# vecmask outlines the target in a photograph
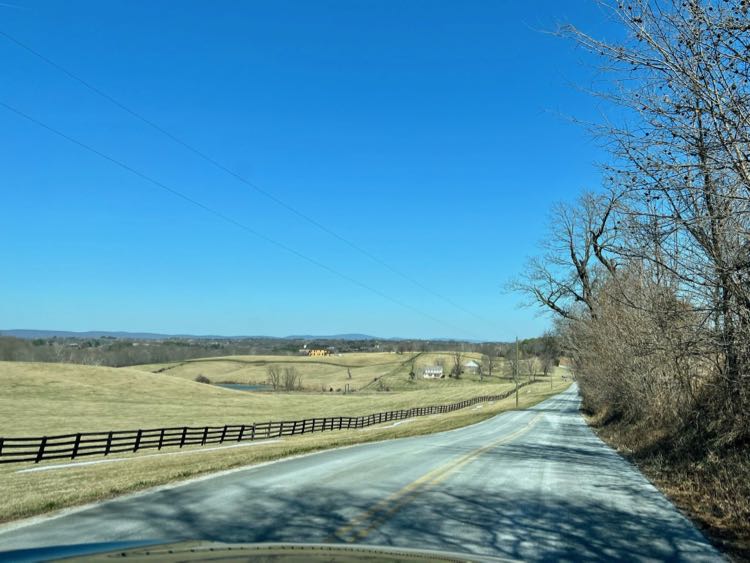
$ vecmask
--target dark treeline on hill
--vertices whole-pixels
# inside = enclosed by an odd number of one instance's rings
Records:
[[[14,337],[0,337],[0,360],[9,361],[59,362],[120,367],[140,364],[182,361],[194,358],[265,353],[270,354],[291,354],[295,346],[293,342],[271,339],[223,340],[181,339],[177,338],[161,340],[105,337],[97,338],[60,337],[25,339]]]
[[[314,339],[270,338],[167,338],[160,340],[151,337],[143,339],[105,336],[97,338],[65,337],[33,338],[23,338],[0,336],[0,361],[57,362],[120,367],[144,364],[174,362],[198,358],[237,355],[299,355],[301,349],[329,349],[337,353],[360,352],[389,352],[398,353],[454,350],[471,351],[502,357],[513,352],[513,345],[508,343],[473,343],[458,341],[397,340],[320,338]],[[530,355],[541,356],[540,350],[550,350],[549,343],[544,344],[544,338],[519,341],[519,349],[522,356]]]
[[[604,436],[631,453],[636,462],[738,557],[750,557],[750,172],[750,2],[743,0],[633,1],[605,5],[628,34],[621,42],[607,43],[570,26],[560,31],[600,58],[611,82],[599,95],[618,118],[592,128],[610,154],[602,191],[584,193],[576,203],[554,206],[542,255],[532,261],[514,286],[557,317],[558,332],[566,352],[574,360],[584,404]]]

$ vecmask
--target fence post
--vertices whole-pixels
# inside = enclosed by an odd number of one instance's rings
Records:
[[[203,436],[202,438],[201,445],[205,445],[206,444],[208,431],[208,426],[207,426],[205,427],[204,428]]]
[[[237,442],[241,442],[245,430],[245,426],[243,423],[240,428],[240,430],[238,434]]]
[[[111,449],[113,433],[111,430],[108,434],[107,441],[104,454],[105,456],[109,454]]]
[[[4,438],[0,438],[0,456],[2,455],[2,451],[4,443]]]
[[[225,424],[221,435],[220,442],[222,444],[224,443],[227,431],[227,425]]]
[[[180,445],[179,447],[181,448],[184,446],[186,438],[187,431],[187,427],[183,427]]]
[[[47,441],[47,436],[43,436],[40,442],[39,448],[35,462],[36,463],[38,463],[43,459],[44,451]]]
[[[71,457],[71,459],[75,459],[77,456],[80,444],[81,438],[81,433],[76,434],[76,439],[74,444],[73,451]]]
[[[254,422],[251,429],[251,441],[255,440],[255,437],[256,427]]]
[[[137,452],[140,446],[140,444],[142,437],[142,429],[139,429],[137,433],[137,434],[134,446],[133,452]]]
[[[165,430],[163,427],[160,432],[159,442],[158,446],[158,450],[160,450],[162,449],[165,432]]]

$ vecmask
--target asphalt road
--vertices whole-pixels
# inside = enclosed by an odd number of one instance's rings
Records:
[[[506,413],[476,425],[449,432],[340,449],[266,465],[104,503],[79,511],[20,527],[0,529],[0,550],[90,542],[151,539],[203,539],[228,542],[349,542],[465,552],[524,560],[717,560],[721,557],[692,525],[639,472],[595,436],[578,413],[579,398],[575,387],[530,409]]]

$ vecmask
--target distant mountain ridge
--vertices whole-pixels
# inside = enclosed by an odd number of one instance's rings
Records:
[[[382,338],[364,334],[348,333],[349,334],[326,335],[291,335],[283,338],[290,340],[313,340],[317,339],[322,340],[392,340],[398,338]]]
[[[0,336],[8,336],[25,339],[48,338],[101,338],[106,337],[122,339],[151,340],[176,339],[227,340],[248,339],[311,340],[391,340],[395,338],[381,338],[369,335],[352,333],[335,335],[292,335],[284,337],[278,337],[257,335],[253,336],[200,335],[180,334],[168,334],[141,332],[113,331],[85,331],[81,332],[37,329],[9,329],[0,331]]]

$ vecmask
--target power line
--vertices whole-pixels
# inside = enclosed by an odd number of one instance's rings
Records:
[[[426,292],[471,316],[486,323],[494,325],[494,322],[468,309],[446,296],[430,288],[418,280],[401,271],[359,245],[326,226],[270,192],[219,162],[214,158],[200,150],[124,104],[118,100],[21,41],[1,30],[0,34],[7,39],[111,103],[138,120],[159,132],[181,146],[218,169],[228,174],[237,180],[298,217],[350,247],[391,272],[408,281]]]
[[[71,136],[0,100],[0,106],[22,118],[115,165],[127,171],[141,179],[183,200],[254,236],[318,267],[380,297],[451,329],[474,336],[472,332],[460,328],[389,295],[378,289],[356,279],[329,266],[322,262],[303,253],[284,243],[272,238],[233,218],[167,185],[115,158]]]

